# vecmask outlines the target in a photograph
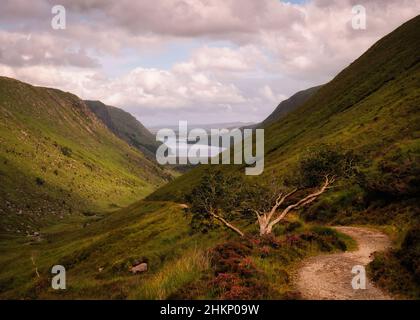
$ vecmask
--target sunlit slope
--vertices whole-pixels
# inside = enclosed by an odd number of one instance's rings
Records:
[[[167,173],[157,166],[138,151],[114,135],[88,108],[79,98],[72,94],[53,89],[36,87],[8,78],[0,77],[0,178],[1,182],[0,195],[0,231],[24,233],[31,232],[44,223],[53,223],[75,212],[83,212],[87,215],[91,212],[112,210],[138,200],[148,194],[167,179]]]
[[[419,65],[420,57],[420,17],[418,16],[403,25],[379,41],[358,59],[340,73],[330,82],[319,89],[307,102],[278,121],[265,128],[265,172],[256,179],[262,179],[275,175],[283,175],[296,163],[301,155],[310,147],[322,144],[331,144],[354,150],[361,154],[364,160],[371,165],[372,172],[381,161],[393,161],[400,155],[407,156],[414,165],[419,154],[419,143],[420,69]],[[184,196],[200,178],[208,166],[202,165],[153,193],[148,199],[175,199],[182,201]],[[222,170],[244,170],[243,166],[223,165]],[[398,175],[394,175],[398,180]]]
[[[41,229],[41,241],[34,241],[30,238],[19,237],[0,242],[0,299],[164,299],[190,283],[199,280],[208,267],[205,258],[205,249],[225,239],[229,234],[217,232],[205,235],[199,233],[191,234],[188,218],[178,204],[141,201],[99,220],[93,216],[90,220],[80,219],[79,223],[75,220],[70,224]],[[51,267],[57,263],[66,267],[67,289],[58,291],[51,289]],[[130,266],[137,260],[148,262],[149,269],[147,273],[135,276],[130,273]],[[34,272],[36,267],[40,277]]]

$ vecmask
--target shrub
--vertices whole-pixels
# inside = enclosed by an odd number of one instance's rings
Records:
[[[401,246],[401,249],[397,252],[397,256],[400,260],[402,265],[411,273],[412,273],[417,284],[420,285],[420,224],[408,231]]]
[[[260,254],[261,258],[265,258],[269,256],[270,252],[270,247],[266,246],[262,246],[264,247],[260,248]]]
[[[419,179],[420,175],[420,158],[417,150],[408,150],[404,151],[398,148],[390,152],[382,159],[361,173],[359,179],[359,183],[367,192],[371,200],[378,199],[388,202],[396,198],[403,198],[412,197],[418,195],[420,191],[419,187],[420,183]]]
[[[391,250],[384,253],[376,253],[373,260],[369,265],[369,271],[373,280],[380,286],[385,288],[392,293],[402,295],[409,298],[420,299],[420,227],[418,224],[407,232],[400,249],[396,250]]]
[[[343,151],[339,146],[319,145],[309,150],[305,156],[301,159],[297,173],[292,173],[296,176],[294,177],[286,179],[291,183],[306,187],[314,187],[318,185],[321,180],[322,182],[326,175],[333,175],[344,178],[347,178],[354,175],[356,171],[355,163],[358,161],[358,157],[351,151]]]
[[[339,249],[339,250],[343,251],[347,250],[347,246],[345,242],[340,239],[338,232],[330,228],[321,226],[312,227],[310,232],[303,233],[300,237],[305,241],[309,241],[317,245],[320,250],[325,252],[329,252],[335,249]]]
[[[216,296],[221,299],[239,299],[243,300],[252,299],[263,299],[269,295],[269,289],[267,285],[267,281],[262,279],[263,275],[261,271],[257,269],[253,261],[250,256],[254,250],[252,238],[250,241],[246,240],[225,243],[217,246],[211,250],[211,263],[215,273],[215,277],[209,282],[209,286],[214,288]],[[258,243],[261,244],[260,240]]]
[[[63,155],[69,157],[72,155],[72,149],[70,148],[65,146],[61,146],[60,149]]]
[[[290,233],[296,230],[302,226],[302,223],[298,221],[294,221],[290,223],[285,227],[285,229],[286,233]]]
[[[389,251],[387,252],[378,252],[374,254],[374,259],[368,266],[368,271],[371,279],[379,286],[394,294],[409,298],[420,299],[420,289],[418,284],[416,285],[412,275],[402,266],[394,251]]]
[[[41,186],[45,184],[45,180],[40,177],[36,177],[35,181],[37,185]]]
[[[233,242],[233,241],[216,246],[211,252],[211,262],[214,268],[216,275],[219,273],[234,272],[240,272],[239,265],[242,259],[251,254],[251,244],[247,244],[237,241]]]

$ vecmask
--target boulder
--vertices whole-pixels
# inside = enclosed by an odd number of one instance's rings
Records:
[[[130,271],[134,274],[145,272],[148,270],[148,266],[147,263],[140,263],[140,264],[133,266]]]

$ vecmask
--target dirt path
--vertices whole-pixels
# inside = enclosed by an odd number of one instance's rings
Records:
[[[304,299],[313,299],[317,300],[330,299],[334,300],[349,299],[375,300],[380,299],[391,299],[391,297],[385,294],[371,284],[368,279],[365,290],[361,289],[357,290],[353,289],[351,284],[352,278],[356,275],[351,273],[353,266],[358,265],[362,265],[366,266],[371,260],[371,254],[376,251],[382,251],[391,245],[388,237],[381,232],[359,227],[335,227],[335,229],[352,237],[358,243],[358,248],[356,251],[316,256],[305,260],[297,273],[296,285],[301,294]]]

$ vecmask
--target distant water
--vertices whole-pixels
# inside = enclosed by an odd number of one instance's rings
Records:
[[[198,146],[198,144],[178,144],[181,140],[178,139],[176,142],[168,141],[164,143],[168,146],[168,147],[172,156],[175,157],[176,154],[185,154],[187,149],[188,151],[194,146]],[[204,158],[213,157],[217,155],[226,149],[221,147],[205,145],[204,144],[200,144],[201,150],[202,154],[200,154],[200,158],[202,157]]]

